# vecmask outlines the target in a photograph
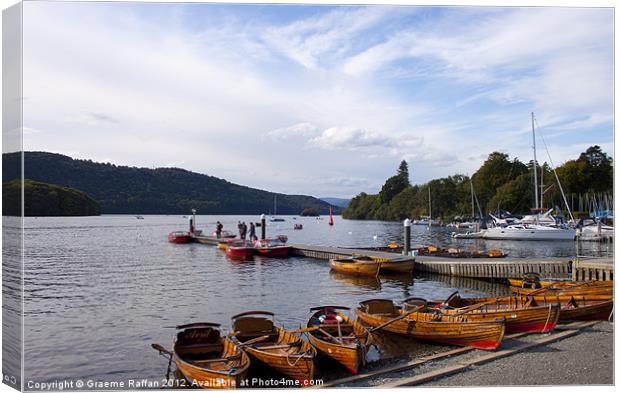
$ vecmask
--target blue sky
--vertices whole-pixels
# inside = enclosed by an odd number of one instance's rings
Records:
[[[287,193],[350,197],[362,191],[376,193],[386,178],[394,174],[401,158],[410,162],[411,182],[418,183],[457,173],[472,174],[491,151],[501,151],[526,161],[532,159],[530,112],[535,111],[539,133],[544,136],[556,165],[576,157],[590,145],[599,144],[610,154],[613,149],[613,11],[609,8],[548,8],[250,5],[25,2],[24,8],[24,120],[26,149],[58,152],[75,157],[135,166],[177,166],[258,188]],[[546,159],[546,153],[540,148],[538,156]]]

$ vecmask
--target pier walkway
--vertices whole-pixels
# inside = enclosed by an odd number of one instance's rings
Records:
[[[612,258],[539,258],[535,259],[515,258],[447,258],[427,256],[416,256],[415,270],[419,272],[469,278],[490,278],[497,279],[522,277],[525,272],[536,272],[547,278],[572,278],[576,280],[588,280],[592,279],[607,280],[613,280],[613,273],[614,267]],[[394,253],[361,249],[331,247],[297,244],[291,244],[293,255],[325,260],[356,255],[366,255],[378,258],[390,259],[398,255]]]

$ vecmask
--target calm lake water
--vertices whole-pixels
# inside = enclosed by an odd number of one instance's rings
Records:
[[[98,217],[72,218],[27,218],[25,238],[25,381],[53,381],[59,379],[91,379],[99,381],[112,381],[142,378],[161,380],[168,363],[149,346],[153,342],[160,343],[169,348],[175,331],[169,327],[179,324],[200,321],[219,322],[228,331],[231,315],[248,310],[270,310],[276,313],[276,321],[288,328],[298,328],[306,322],[309,307],[325,304],[338,304],[353,307],[361,300],[380,297],[401,300],[408,297],[444,298],[458,288],[464,295],[477,296],[507,293],[504,285],[481,281],[434,276],[398,277],[374,279],[358,279],[331,273],[326,262],[296,257],[280,260],[257,257],[252,261],[236,262],[229,260],[222,251],[213,246],[198,244],[176,245],[166,242],[168,232],[187,229],[187,219],[180,216],[145,216],[143,221],[132,216],[109,215]],[[391,222],[351,221],[335,217],[335,227],[329,227],[326,219],[285,217],[287,222],[269,224],[268,235],[287,234],[291,243],[360,247],[380,246],[392,241],[402,242],[402,223]],[[413,244],[434,244],[482,249],[500,248],[511,255],[523,257],[571,256],[576,253],[573,242],[548,243],[502,242],[468,240],[452,241],[449,229],[417,227],[413,226]],[[235,230],[237,221],[259,221],[257,216],[197,216],[197,227],[209,233],[214,230],[216,220],[221,219],[226,229]],[[371,358],[396,356],[424,345],[414,342],[397,342],[371,354]],[[603,255],[611,251],[606,246],[589,245],[586,252]],[[303,230],[293,231],[294,223],[303,223]]]

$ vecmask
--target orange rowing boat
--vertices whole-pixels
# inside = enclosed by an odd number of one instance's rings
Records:
[[[340,363],[353,374],[357,374],[360,367],[366,363],[366,355],[369,347],[372,343],[372,335],[365,327],[358,322],[350,318],[345,314],[336,310],[350,310],[346,307],[336,306],[322,306],[312,308],[311,311],[314,311],[307,324],[308,332],[308,339],[313,346],[326,355],[334,359]]]
[[[419,311],[423,306],[422,304],[412,311],[406,311],[395,305],[392,300],[382,299],[374,299],[361,302],[356,311],[358,319],[378,330],[380,329],[418,339],[438,342],[451,345],[470,346],[482,349],[496,349],[500,344],[504,336],[505,326],[503,320],[489,321],[474,321],[465,315],[457,316],[451,316]]]

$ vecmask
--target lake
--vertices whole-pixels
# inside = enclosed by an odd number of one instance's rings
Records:
[[[148,378],[162,380],[168,362],[149,346],[157,342],[170,349],[175,325],[198,321],[219,322],[228,332],[231,315],[248,310],[270,310],[276,313],[276,321],[288,328],[298,328],[306,323],[309,307],[325,304],[336,304],[353,307],[361,300],[380,297],[401,300],[412,295],[441,300],[458,288],[464,295],[477,296],[508,293],[505,285],[477,280],[459,279],[438,276],[382,277],[378,280],[354,278],[331,273],[326,261],[294,257],[280,260],[256,257],[252,261],[240,262],[228,260],[224,252],[212,246],[194,243],[177,245],[168,243],[166,237],[169,232],[188,228],[188,219],[181,216],[146,216],[141,220],[125,215],[107,215],[99,217],[62,218],[26,218],[24,282],[25,340],[25,381],[53,381],[60,378],[105,381]],[[291,216],[281,223],[268,223],[267,235],[286,234],[291,243],[357,247],[381,246],[393,241],[402,242],[403,223],[347,220],[335,216],[335,226],[329,227],[325,217],[321,220]],[[450,229],[413,226],[412,243],[483,249],[500,248],[512,256],[529,257],[574,256],[574,242],[544,243],[506,242],[450,239]],[[238,221],[260,221],[258,216],[197,216],[197,228],[211,234],[218,219],[222,221],[225,229],[235,230]],[[372,351],[371,359],[396,356],[408,351],[427,350],[429,346],[412,341],[387,343],[381,351]],[[593,254],[610,254],[610,245],[587,245],[586,252]],[[295,223],[303,223],[303,230],[292,230]]]

